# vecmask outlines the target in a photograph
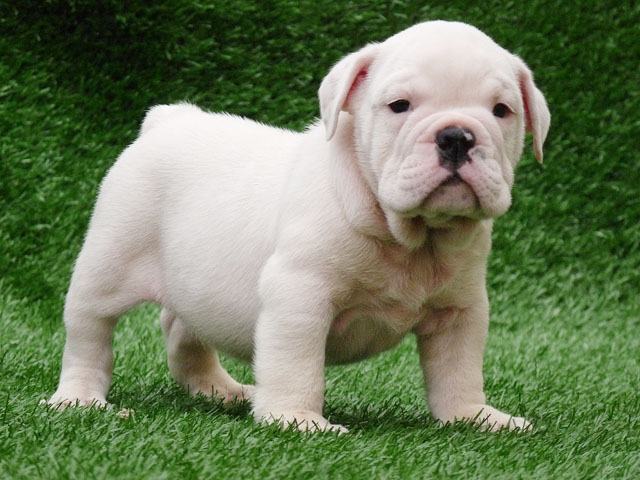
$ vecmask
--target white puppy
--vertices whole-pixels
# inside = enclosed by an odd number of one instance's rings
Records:
[[[372,44],[342,59],[325,78],[319,90],[322,121],[299,134],[228,115],[207,113],[189,104],[153,107],[144,120],[139,138],[124,151],[103,181],[84,246],[75,266],[64,312],[67,335],[59,386],[50,404],[105,404],[113,363],[111,339],[118,316],[140,302],[153,301],[164,306],[161,316],[172,376],[188,390],[229,399],[251,397],[255,418],[309,429],[344,429],[322,418],[325,365],[358,361],[395,346],[409,332],[416,336],[432,416],[443,422],[463,419],[484,422],[492,429],[530,426],[526,419],[513,417],[485,404],[482,373],[483,353],[489,320],[485,273],[493,219],[508,210],[514,169],[522,152],[525,131],[532,131],[535,154],[540,161],[551,114],[526,65],[472,26],[440,21],[418,24],[378,44]],[[233,380],[219,363],[217,350],[254,363],[256,389]]]

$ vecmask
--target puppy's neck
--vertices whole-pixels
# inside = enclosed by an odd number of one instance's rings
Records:
[[[331,183],[345,218],[353,230],[366,236],[371,236],[384,241],[395,241],[392,233],[386,220],[386,216],[374,193],[373,189],[358,163],[358,156],[354,146],[353,135],[353,120],[351,116],[343,113],[340,117],[339,126],[334,137],[328,143],[331,177]]]

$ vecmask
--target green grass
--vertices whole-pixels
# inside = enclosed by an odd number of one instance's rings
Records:
[[[640,214],[638,136],[640,128],[640,6],[614,1],[448,2],[320,2],[287,0],[216,2],[131,2],[75,0],[0,2],[0,478],[548,478],[640,478]],[[100,180],[119,152],[135,138],[142,115],[150,105],[188,99],[210,110],[224,110],[298,130],[319,114],[315,94],[321,78],[336,59],[369,41],[379,40],[417,21],[437,18],[461,20],[477,25],[528,62],[547,97],[553,117],[543,168],[536,164],[529,146],[518,172],[512,210],[497,222],[488,276],[493,320],[485,357],[486,391],[491,404],[532,420],[538,429],[532,434],[487,434],[465,425],[438,427],[426,408],[415,346],[409,337],[400,347],[363,363],[328,369],[325,412],[332,421],[349,426],[350,435],[305,435],[254,425],[247,406],[226,407],[184,394],[169,377],[155,306],[143,306],[124,316],[116,332],[114,382],[109,398],[116,411],[74,410],[60,412],[40,407],[37,401],[55,391],[64,335],[60,316],[70,272],[81,243]],[[224,358],[231,373],[242,381],[253,381],[249,367]],[[114,413],[124,406],[136,410],[132,418],[122,420]]]

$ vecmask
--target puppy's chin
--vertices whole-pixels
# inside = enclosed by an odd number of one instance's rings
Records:
[[[506,211],[510,203],[494,193],[503,193],[501,188],[488,188],[481,178],[477,178],[468,172],[459,172],[445,176],[440,175],[439,181],[422,202],[412,206],[407,202],[398,202],[406,208],[398,209],[391,205],[383,207],[391,234],[399,243],[412,250],[422,247],[428,240],[430,232],[445,231],[455,232],[463,236],[473,228],[479,221],[497,217]],[[510,200],[508,193],[505,199]],[[434,174],[431,179],[438,178]]]
[[[429,240],[430,236],[437,233],[449,232],[460,238],[467,236],[479,222],[481,218],[476,218],[464,216],[456,216],[440,213],[427,213],[419,215],[411,216],[402,215],[395,212],[386,212],[387,222],[390,232],[395,241],[409,250],[417,250],[423,247]]]
[[[413,209],[411,213],[424,216],[429,226],[437,227],[441,224],[460,218],[466,218],[474,220],[481,220],[498,217],[506,212],[510,205],[511,201],[510,191],[507,185],[500,178],[496,180],[492,179],[488,180],[467,171],[459,172],[449,177],[431,192],[417,209]]]
[[[386,212],[387,222],[391,233],[396,242],[410,250],[417,250],[423,247],[429,240],[430,236],[446,234],[448,239],[455,238],[455,242],[450,242],[452,247],[460,246],[461,242],[465,244],[465,238],[471,238],[471,233],[478,224],[480,219],[462,216],[455,216],[443,214],[418,215],[409,217],[398,214],[394,212]]]
[[[444,182],[430,193],[423,203],[421,210],[421,214],[428,220],[432,218],[436,219],[450,217],[464,217],[477,218],[480,208],[478,199],[472,188],[458,177],[454,176]]]

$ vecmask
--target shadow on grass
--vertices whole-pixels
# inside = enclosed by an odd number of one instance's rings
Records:
[[[108,400],[118,408],[128,408],[145,410],[150,412],[171,409],[183,413],[196,411],[202,413],[218,416],[224,415],[235,419],[249,416],[251,408],[249,402],[243,401],[235,401],[225,405],[222,400],[209,398],[203,395],[190,395],[179,386],[174,384],[167,384],[157,382],[150,387],[112,388]]]
[[[483,430],[483,426],[460,421],[450,424],[442,425],[431,417],[426,407],[414,408],[399,401],[392,400],[373,404],[356,404],[345,402],[325,404],[324,414],[332,423],[342,425],[348,428],[351,435],[387,434],[395,432],[399,434],[429,438],[434,436],[473,437],[480,435],[491,438],[497,435],[522,435],[518,432],[505,430],[498,433],[489,433]],[[170,410],[180,414],[198,413],[233,422],[252,423],[251,406],[248,401],[236,401],[225,405],[221,400],[208,398],[203,395],[191,396],[178,385],[157,383],[150,388],[129,388],[125,390],[113,389],[108,401],[118,410],[127,409],[145,411],[147,415],[160,415]],[[268,431],[277,432],[282,430],[276,425],[262,425]],[[541,433],[538,429],[525,433],[527,437]]]

